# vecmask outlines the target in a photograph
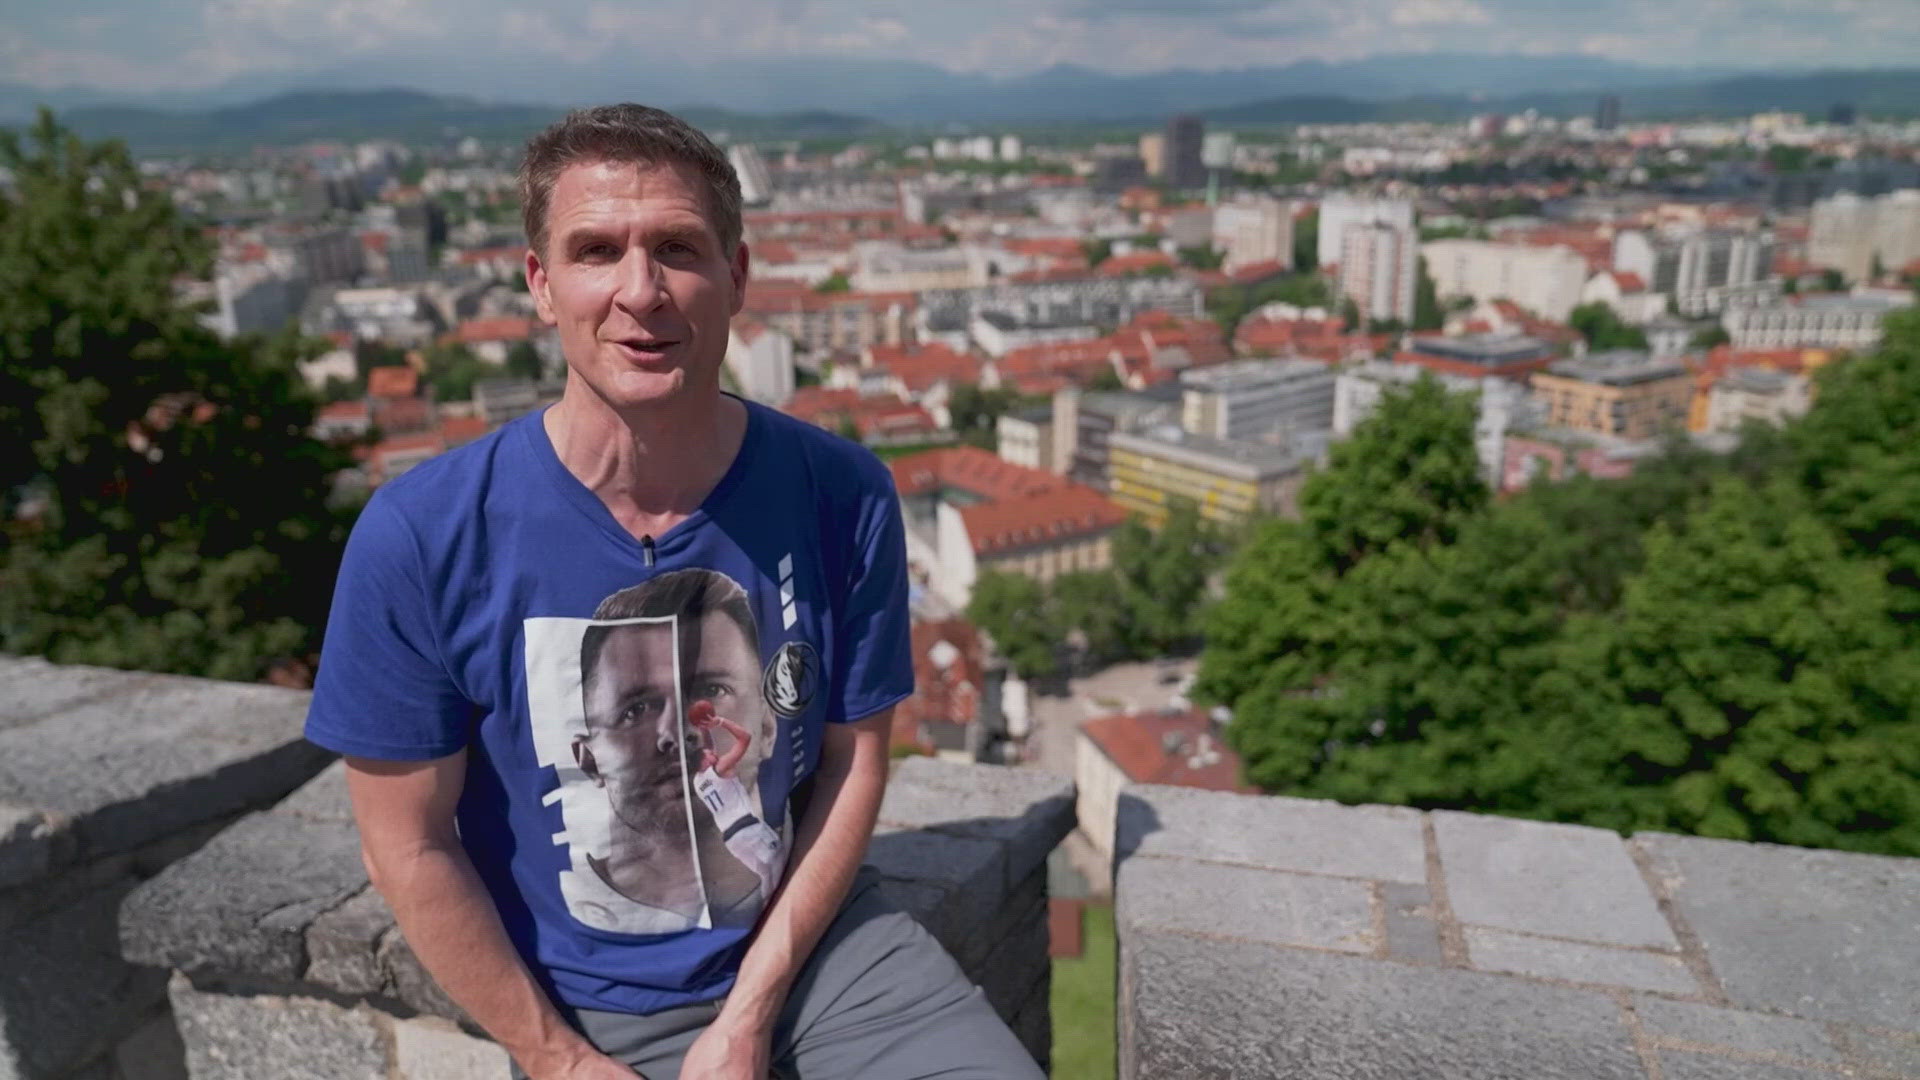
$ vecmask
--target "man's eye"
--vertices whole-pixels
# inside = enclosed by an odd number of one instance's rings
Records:
[[[647,698],[633,701],[624,708],[616,719],[618,725],[626,725],[650,722],[658,712],[660,703],[658,699]]]
[[[717,702],[731,693],[730,687],[723,683],[717,682],[707,682],[696,687],[695,699],[712,701]]]
[[[607,257],[612,254],[613,250],[612,246],[604,243],[593,243],[580,248],[578,257],[582,259],[599,259]]]
[[[662,245],[660,250],[662,254],[678,257],[687,257],[697,254],[697,249],[689,242],[682,240],[671,240]]]

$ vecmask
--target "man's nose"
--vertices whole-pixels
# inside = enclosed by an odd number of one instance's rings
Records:
[[[674,709],[662,710],[656,728],[656,750],[663,755],[671,755],[678,751],[681,744],[681,736],[678,712]]]
[[[623,307],[634,312],[650,311],[659,306],[665,297],[662,265],[643,249],[636,247],[629,251],[621,263],[616,301]]]

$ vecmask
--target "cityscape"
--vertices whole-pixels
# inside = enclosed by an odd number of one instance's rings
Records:
[[[1791,52],[1798,12],[1743,56],[1688,44],[1587,49],[1512,3],[1384,3],[1380,47],[1206,61],[1262,3],[1167,22],[1166,63],[1135,42],[1164,16],[1054,12],[1117,58],[1016,37],[969,39],[944,21],[841,14],[844,57],[758,41],[734,62],[786,74],[724,91],[693,68],[632,78],[714,140],[739,178],[750,279],[726,348],[723,389],[864,446],[890,470],[906,532],[914,691],[891,716],[896,770],[977,767],[1070,784],[1072,814],[1041,873],[1053,1076],[1278,1075],[1263,1064],[1183,1071],[1159,1039],[1185,1028],[1128,996],[1155,942],[1117,894],[1135,791],[1190,790],[1154,806],[1173,836],[1181,797],[1371,809],[1426,816],[1419,901],[1387,870],[1307,869],[1319,882],[1367,881],[1366,948],[1272,938],[1310,953],[1405,961],[1402,916],[1435,923],[1432,966],[1521,974],[1627,1001],[1633,1071],[1575,1065],[1568,1076],[1920,1076],[1920,982],[1882,967],[1822,968],[1892,1013],[1823,1012],[1742,995],[1706,915],[1647,942],[1520,926],[1518,934],[1668,965],[1646,981],[1487,960],[1506,924],[1476,918],[1440,868],[1467,813],[1640,845],[1653,835],[1808,850],[1885,872],[1884,951],[1919,958],[1920,733],[1920,50],[1898,3],[1864,3],[1837,32],[1859,55]],[[313,686],[340,554],[359,510],[382,485],[562,399],[569,363],[528,288],[518,171],[527,138],[574,106],[619,99],[617,62],[585,55],[578,89],[529,90],[534,54],[484,95],[458,67],[422,62],[420,80],[236,69],[223,85],[119,85],[49,45],[37,67],[24,30],[0,55],[0,663],[0,739],[0,959],[109,878],[119,897],[326,766],[319,756],[169,841],[56,877],[65,849],[43,841],[25,763],[3,740],[95,699],[34,690],[113,669],[261,684],[300,697]],[[21,988],[0,992],[0,1078],[229,1076],[167,1017],[165,978],[124,980],[113,1032],[39,1045]],[[1661,1032],[1644,995],[1824,1029],[1818,1051]],[[1689,903],[1638,846],[1628,872],[1659,920]],[[1149,859],[1275,871],[1251,856],[1154,850]],[[238,991],[177,961],[173,996]],[[391,976],[367,1001],[405,1001],[392,1030],[423,1007]],[[969,67],[925,35],[1006,54]],[[827,89],[808,74],[840,63],[860,77]],[[1467,1062],[1428,1075],[1529,1075]],[[780,14],[790,39],[829,16]],[[1483,54],[1525,29],[1545,44]],[[1726,1053],[1726,1073],[1676,1060]],[[1668,967],[1709,988],[1671,990]],[[603,34],[641,31],[609,11]]]

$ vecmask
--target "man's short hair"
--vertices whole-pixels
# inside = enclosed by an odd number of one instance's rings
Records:
[[[696,633],[700,618],[718,613],[732,620],[742,631],[751,649],[758,646],[757,623],[746,591],[729,576],[711,569],[692,568],[668,572],[605,597],[593,614],[593,620],[602,621],[679,616],[683,642]],[[619,627],[590,625],[583,636],[581,661],[583,686],[592,685],[606,636]]]
[[[669,112],[643,105],[624,103],[574,110],[530,140],[519,173],[523,225],[530,246],[544,258],[548,230],[547,215],[553,186],[568,167],[579,164],[615,163],[642,166],[680,165],[690,169],[704,181],[707,213],[726,255],[731,256],[742,235],[742,199],[738,176],[724,153],[700,131]]]

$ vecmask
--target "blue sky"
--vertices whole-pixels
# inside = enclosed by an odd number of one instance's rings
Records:
[[[0,19],[0,81],[47,88],[79,85],[124,92],[192,90],[261,76],[351,70],[407,84],[409,72],[515,61],[574,66],[740,63],[768,57],[819,56],[922,60],[956,71],[1014,74],[1066,62],[1117,72],[1248,66],[1415,51],[1577,52],[1654,65],[1838,67],[1920,64],[1920,0],[705,0],[508,2],[504,0],[101,0],[81,7],[67,0],[9,0]]]

